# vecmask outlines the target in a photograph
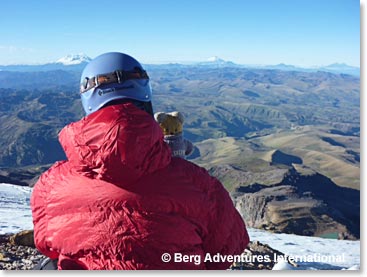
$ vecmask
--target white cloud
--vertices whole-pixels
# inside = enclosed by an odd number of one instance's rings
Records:
[[[11,45],[0,45],[0,65],[21,64],[33,62],[32,59],[34,55],[37,51],[33,48],[25,47],[19,47]]]
[[[0,45],[0,51],[10,53],[12,54],[20,52],[26,52],[31,53],[29,52],[34,52],[34,48],[20,47],[9,45]]]

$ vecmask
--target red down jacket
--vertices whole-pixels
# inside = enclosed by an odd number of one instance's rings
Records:
[[[213,256],[218,253],[225,255],[241,254],[249,242],[249,238],[243,220],[234,207],[228,193],[219,181],[207,174],[206,170],[180,158],[171,158],[170,148],[164,143],[161,129],[150,115],[129,103],[109,106],[65,127],[60,133],[59,139],[67,156],[67,161],[58,162],[42,175],[34,188],[31,199],[35,236],[35,243],[40,252],[53,259],[58,258],[58,269],[227,269],[231,262],[203,262],[206,254]],[[201,257],[200,263],[175,260],[175,254],[180,255],[197,255]],[[164,253],[170,254],[172,258],[170,262],[163,262],[161,258]]]

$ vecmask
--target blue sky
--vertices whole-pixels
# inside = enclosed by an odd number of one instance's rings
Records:
[[[84,53],[93,58],[102,53],[110,51],[120,51],[131,55],[144,63],[203,61],[212,56],[216,56],[242,64],[273,64],[284,63],[302,66],[325,65],[337,62],[356,66],[360,66],[360,0],[216,0],[136,0],[100,1],[66,0],[61,1],[47,0],[5,0],[1,2],[0,33],[0,64],[39,63],[54,61],[68,54]]]

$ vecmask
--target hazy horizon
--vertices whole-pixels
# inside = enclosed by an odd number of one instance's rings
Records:
[[[227,62],[232,62],[238,65],[247,66],[251,66],[255,67],[260,66],[274,66],[281,65],[292,66],[302,68],[313,68],[324,67],[337,64],[351,66],[361,68],[358,66],[351,65],[345,62],[340,61],[336,61],[332,63],[328,64],[317,64],[308,66],[306,65],[294,64],[290,64],[282,62],[276,64],[272,64],[266,63],[268,64],[252,63],[240,63],[233,60],[225,60],[218,56],[214,56]],[[175,64],[190,65],[198,63],[209,62],[211,57],[206,58],[208,59],[202,60],[176,60],[168,61],[170,60],[154,61],[155,60],[147,61],[141,60],[142,64],[160,65],[171,64]],[[80,55],[82,54],[87,56],[92,59],[95,58],[88,55],[84,53],[71,54],[61,57],[55,60],[51,60],[43,62],[18,63],[6,64],[0,64],[2,66],[32,66],[43,65],[47,64],[56,63],[60,59],[65,57],[69,55]]]

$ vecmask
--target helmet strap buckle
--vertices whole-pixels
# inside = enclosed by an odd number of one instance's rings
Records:
[[[94,87],[98,87],[100,85],[99,80],[99,75],[96,75],[94,78],[94,84],[95,82]]]
[[[122,70],[116,70],[115,72],[117,79],[118,83],[123,83],[127,78],[126,72]]]

